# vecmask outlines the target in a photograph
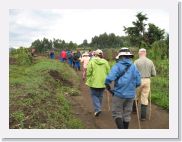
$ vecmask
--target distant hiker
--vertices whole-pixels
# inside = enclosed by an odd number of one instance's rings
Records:
[[[86,86],[87,84],[90,88],[90,91],[94,108],[95,112],[94,114],[96,117],[100,115],[101,111],[102,102],[103,94],[105,87],[105,86],[104,82],[108,73],[109,73],[110,67],[108,63],[105,59],[101,58],[103,57],[103,52],[99,49],[95,51],[96,57],[92,58],[89,62],[87,66],[86,79]]]
[[[74,53],[73,56],[74,67],[75,69],[80,71],[80,62],[81,54],[79,50],[77,48],[77,52]]]
[[[90,57],[89,58],[89,53],[85,52],[82,56],[81,61],[82,64],[83,62],[82,75],[82,79],[85,80],[86,76],[87,64],[89,63]]]
[[[67,51],[63,50],[62,49],[61,53],[60,57],[61,55],[61,60],[62,62],[66,62],[67,56],[66,52]]]
[[[89,57],[92,57],[93,55],[92,51],[90,49],[89,51]]]
[[[147,109],[148,103],[148,98],[150,91],[150,85],[151,81],[150,78],[154,76],[156,76],[156,72],[155,67],[152,61],[146,57],[147,54],[146,49],[142,48],[141,48],[138,53],[139,55],[139,59],[135,60],[134,64],[136,65],[138,69],[141,74],[141,85],[138,89],[138,91],[136,99],[137,100],[141,103],[141,120],[145,120],[146,118]]]
[[[34,54],[36,50],[34,49],[36,48],[32,48],[31,50],[31,54],[34,58]]]
[[[50,55],[50,59],[54,59],[55,57],[55,55],[54,50],[51,50],[49,54]]]
[[[68,51],[67,54],[68,63],[71,67],[73,63],[73,55],[72,51]]]
[[[140,74],[136,67],[132,62],[131,58],[133,58],[133,55],[128,48],[122,48],[116,58],[118,59],[118,61],[112,68],[109,74],[106,78],[105,83],[107,90],[113,94],[112,101],[112,116],[115,121],[116,124],[118,129],[128,129],[130,120],[131,120],[131,115],[133,103],[136,93],[135,91],[136,87],[140,86],[141,80]],[[113,80],[115,83],[114,88],[112,91],[110,85]]]

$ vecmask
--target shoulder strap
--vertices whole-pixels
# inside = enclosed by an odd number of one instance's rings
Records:
[[[125,69],[117,79],[121,78],[128,70],[131,66],[132,64],[128,66],[125,68]]]

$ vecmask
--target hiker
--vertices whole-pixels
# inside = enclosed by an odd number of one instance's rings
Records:
[[[82,64],[83,62],[82,75],[82,79],[85,80],[86,76],[87,64],[89,63],[90,57],[89,58],[89,53],[85,52],[82,56],[81,61]]]
[[[136,94],[135,90],[139,85],[140,87],[141,79],[140,74],[138,70],[134,64],[132,62],[131,58],[133,58],[133,55],[128,48],[122,48],[119,53],[116,57],[118,60],[118,61],[112,68],[109,74],[106,78],[105,83],[107,90],[112,93],[113,97],[112,98],[112,116],[116,124],[118,129],[128,129],[130,120],[131,120],[131,115],[133,103]],[[115,82],[113,91],[110,86],[110,85],[112,82],[113,81]]]
[[[100,115],[101,111],[102,102],[103,94],[105,87],[105,86],[104,82],[107,75],[109,73],[110,67],[108,63],[104,58],[103,60],[103,54],[102,50],[98,49],[95,52],[96,57],[92,58],[89,62],[87,66],[86,77],[86,85],[90,87],[90,92],[94,108],[95,114],[94,112],[95,117],[98,117]]]
[[[68,51],[67,54],[68,63],[71,67],[73,63],[73,55],[72,51]]]
[[[54,55],[54,50],[51,50],[49,54],[50,58],[50,59],[54,59],[55,53]]]
[[[65,50],[62,50],[60,56],[61,56],[61,60],[62,62],[66,62],[67,58],[67,55]]]
[[[136,65],[138,69],[141,74],[141,85],[138,89],[137,91],[137,95],[136,99],[141,105],[141,113],[140,118],[142,121],[146,120],[146,116],[148,103],[148,98],[150,91],[150,85],[151,81],[150,78],[154,76],[156,76],[156,72],[155,67],[152,61],[146,57],[147,55],[146,49],[142,48],[140,48],[138,53],[139,55],[139,59],[135,60],[134,64]],[[134,106],[134,110],[132,111],[135,111],[136,106]]]
[[[89,49],[89,57],[91,58],[93,55],[92,51]]]
[[[34,55],[36,50],[37,49],[33,48],[32,47],[31,52],[32,57],[36,56]]]
[[[74,53],[73,56],[74,67],[75,69],[80,71],[80,62],[81,54],[79,50],[79,49],[76,50],[78,51]]]

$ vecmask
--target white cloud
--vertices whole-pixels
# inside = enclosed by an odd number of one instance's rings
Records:
[[[110,33],[114,33],[117,35],[124,35],[123,26],[131,26],[133,21],[136,19],[135,15],[141,11],[147,14],[148,18],[149,18],[147,23],[150,22],[155,24],[161,28],[169,32],[169,16],[167,12],[159,10],[137,10],[121,9],[99,10],[73,10],[75,9],[69,10],[64,10],[54,9],[50,10],[10,10],[10,46],[16,47],[21,46],[30,46],[32,42],[36,39],[45,37],[50,39],[57,38],[63,39],[68,42],[71,41],[75,42],[79,44],[86,38],[89,42],[93,36],[101,34],[105,32]]]

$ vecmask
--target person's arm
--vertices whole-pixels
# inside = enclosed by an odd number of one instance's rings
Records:
[[[136,66],[135,64],[135,68],[136,78],[136,88],[140,86],[141,84],[141,75]]]
[[[118,74],[118,69],[117,65],[114,65],[111,69],[111,70],[106,78],[105,83],[105,84],[109,84],[107,85],[111,84],[111,82],[115,80],[118,76],[119,72]]]
[[[152,66],[151,75],[152,77],[156,76],[156,72],[155,67],[152,61]]]
[[[92,74],[93,70],[93,69],[92,65],[93,67],[92,62],[93,61],[90,61],[87,66],[87,68],[86,75],[88,79]]]

